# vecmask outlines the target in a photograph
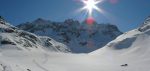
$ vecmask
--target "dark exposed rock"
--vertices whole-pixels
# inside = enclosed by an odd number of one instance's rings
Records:
[[[2,44],[6,45],[5,44],[17,45],[15,43],[10,41],[2,40],[1,43]]]
[[[127,67],[129,65],[127,64],[124,64],[120,66],[124,67]]]

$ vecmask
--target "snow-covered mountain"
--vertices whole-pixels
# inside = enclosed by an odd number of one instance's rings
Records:
[[[92,25],[86,23],[86,21],[82,23],[79,23],[79,22],[75,20],[69,19],[63,22],[53,22],[39,18],[39,19],[36,20],[32,22],[28,22],[23,24],[18,25],[17,27],[21,28],[20,29],[28,31],[36,34],[42,36],[49,36],[58,41],[66,45],[70,48],[72,52],[79,53],[87,53],[93,51],[102,47],[112,40],[114,39],[121,34],[122,34],[115,25],[107,24],[97,24],[96,22]]]
[[[149,55],[150,51],[150,47],[149,49],[150,45],[150,17],[148,17],[144,23],[139,27],[138,28],[125,33],[121,35],[114,40],[109,43],[101,49],[95,51],[90,54],[99,54],[103,53],[104,54],[109,52],[110,53],[114,54],[114,53],[118,54],[118,52],[122,53],[126,55],[130,55],[130,54],[134,55],[134,54],[138,56],[144,56],[142,57],[147,56],[149,59],[150,57]]]
[[[0,50],[4,50],[15,49],[19,50],[34,51],[39,50],[43,51],[42,50],[46,51],[46,50],[50,51],[65,52],[70,52],[70,49],[66,48],[68,47],[63,44],[58,42],[57,42],[51,38],[44,36],[38,36],[34,34],[21,30],[20,30],[17,28],[13,26],[8,23],[1,17],[0,18]]]
[[[102,48],[88,54],[74,54],[58,53],[44,52],[38,51],[40,52],[30,52],[11,50],[1,50],[0,53],[0,71],[149,71],[150,69],[150,44],[150,16],[140,27],[131,31],[125,33],[121,35],[114,40],[112,41]]]

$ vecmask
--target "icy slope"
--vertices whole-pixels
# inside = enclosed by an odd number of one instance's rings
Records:
[[[43,36],[36,36],[36,35],[25,31],[19,30],[15,27],[6,22],[1,16],[0,21],[0,50],[16,49],[21,50],[34,51],[39,50],[43,51],[42,50],[46,51],[45,50],[51,51],[64,52],[70,52],[70,50],[65,45],[58,42],[57,42],[51,38]]]
[[[34,33],[38,35],[47,36],[49,36],[58,41],[68,46],[73,52],[78,53],[87,53],[93,51],[102,47],[109,42],[114,39],[121,34],[122,34],[115,25],[107,24],[97,24],[96,22],[92,25],[87,24],[86,22],[80,23],[77,21],[70,19],[67,20],[63,22],[54,22],[48,21],[40,18],[32,22],[28,22],[17,26],[18,27],[21,29]]]

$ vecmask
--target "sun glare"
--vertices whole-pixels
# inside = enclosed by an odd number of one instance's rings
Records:
[[[103,1],[101,0],[82,0],[83,4],[84,2],[84,7],[80,10],[87,10],[90,17],[92,16],[92,13],[94,9],[100,12],[101,11],[100,8],[97,7],[97,4]]]

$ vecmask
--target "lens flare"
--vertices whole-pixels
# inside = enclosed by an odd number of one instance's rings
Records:
[[[84,7],[80,9],[83,10],[87,10],[90,18],[91,16],[92,18],[92,14],[93,10],[97,10],[97,11],[101,12],[101,10],[102,9],[98,8],[97,3],[98,5],[101,1],[102,3],[102,0],[84,0],[80,1],[84,4]]]
[[[89,25],[93,25],[94,21],[95,22],[94,18],[90,17],[86,19],[86,23]]]

